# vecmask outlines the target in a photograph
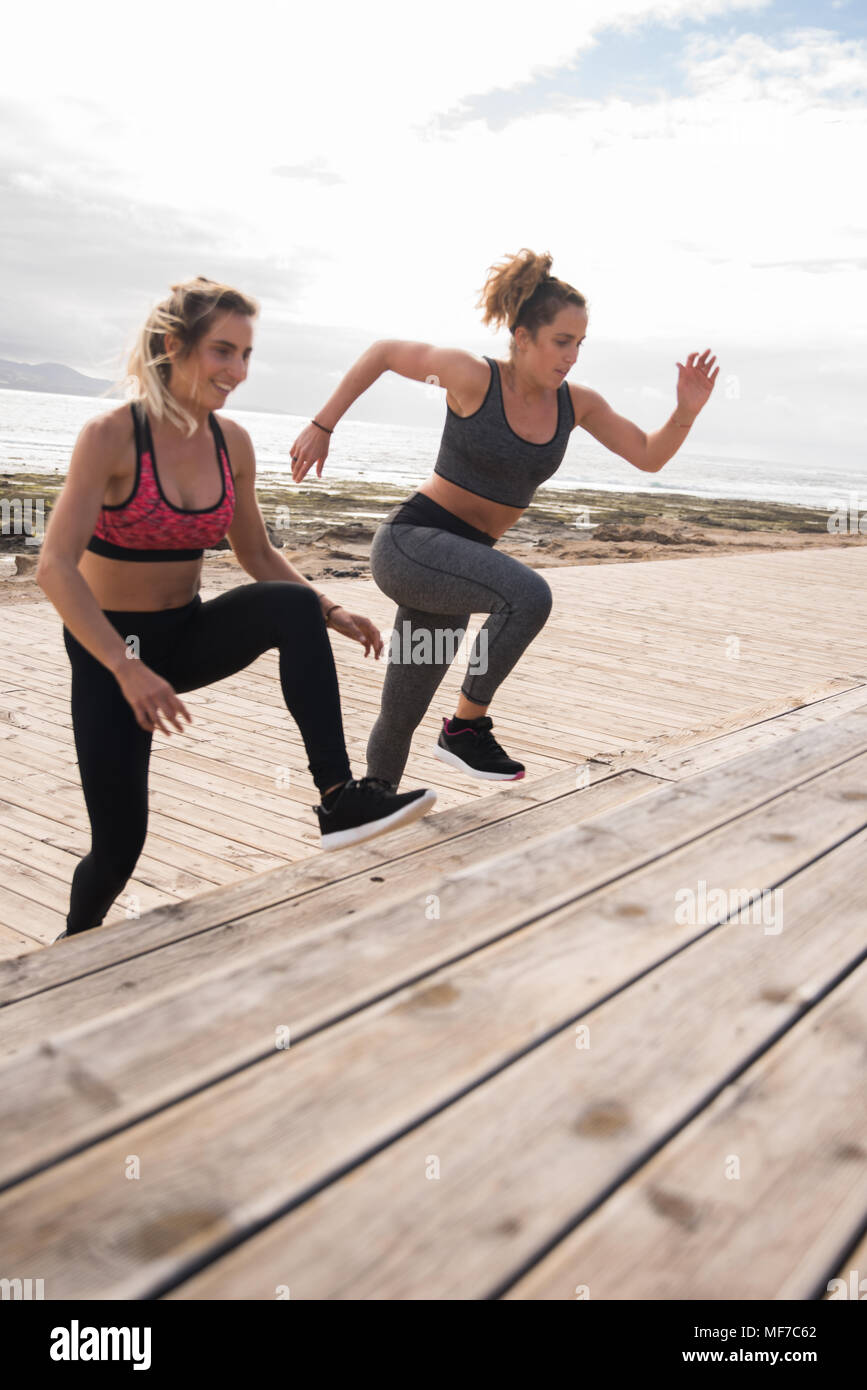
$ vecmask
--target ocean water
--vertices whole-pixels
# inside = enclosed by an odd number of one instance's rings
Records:
[[[536,492],[540,501],[551,491],[582,489],[624,492],[681,492],[700,498],[740,498],[837,509],[853,494],[867,507],[867,471],[823,460],[821,469],[810,464],[760,457],[729,458],[702,446],[693,449],[689,438],[660,474],[646,475],[606,450],[580,427],[573,432],[565,457],[557,473]],[[78,431],[88,419],[119,404],[117,400],[0,389],[0,474],[65,472]],[[302,485],[328,489],[329,480],[385,482],[413,490],[432,472],[442,429],[343,420],[333,438],[321,481],[312,470]],[[257,455],[257,476],[263,481],[283,480],[292,487],[289,449],[308,418],[284,414],[226,410],[222,413],[242,424],[251,435]]]

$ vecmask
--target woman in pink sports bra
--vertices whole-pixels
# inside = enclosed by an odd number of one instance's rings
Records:
[[[64,488],[51,515],[37,570],[37,582],[59,611],[72,672],[71,705],[76,750],[92,835],[90,851],[75,868],[64,937],[97,927],[133,872],[145,841],[148,817],[148,771],[153,730],[184,732],[181,720],[192,718],[178,695],[235,674],[270,648],[278,648],[281,688],[288,711],[300,730],[321,802],[316,807],[323,849],[337,849],[387,832],[423,816],[437,798],[426,788],[399,795],[382,779],[352,777],[344,739],[337,677],[327,626],[381,655],[383,639],[371,620],[330,602],[270,543],[255,494],[255,457],[250,436],[237,422],[213,414],[247,375],[258,303],[236,290],[201,277],[178,285],[149,314],[127,368],[137,387],[136,400],[87,421],[75,443]],[[204,551],[226,537],[252,581],[203,602],[200,592]]]

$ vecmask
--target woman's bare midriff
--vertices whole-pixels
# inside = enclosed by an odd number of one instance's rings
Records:
[[[85,550],[77,567],[102,609],[124,611],[158,611],[181,607],[191,602],[200,589],[203,560],[163,561],[142,563],[114,559]]]
[[[474,527],[498,539],[518,520],[526,509],[498,503],[452,483],[433,472],[417,490],[430,498]],[[504,382],[504,393],[508,398],[507,423],[530,443],[543,441],[550,438],[550,403],[528,412],[511,393],[508,384]],[[479,382],[479,395],[457,402],[447,391],[446,399],[451,409],[458,415],[472,415],[481,405],[490,380],[489,373],[486,368],[483,374],[486,379]],[[534,432],[541,432],[541,439],[535,442],[532,437]]]
[[[508,506],[494,502],[448,481],[432,473],[417,490],[474,527],[498,539],[519,519],[525,509]]]

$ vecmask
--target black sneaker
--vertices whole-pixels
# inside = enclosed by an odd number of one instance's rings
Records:
[[[338,790],[313,808],[318,816],[321,834],[321,848],[325,851],[339,849],[386,833],[409,824],[425,815],[437,799],[432,789],[420,789],[398,794],[389,782],[382,779],[364,777],[359,779],[350,779]]]
[[[459,730],[449,731],[449,719],[443,718],[441,730],[433,753],[440,760],[463,770],[473,777],[489,780],[518,780],[525,776],[524,765],[510,758],[490,732],[493,721],[489,716],[484,716],[470,722]]]

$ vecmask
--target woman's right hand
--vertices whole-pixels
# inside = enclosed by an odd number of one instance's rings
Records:
[[[125,659],[122,669],[114,673],[123,693],[132,708],[137,722],[146,732],[152,732],[157,728],[171,737],[171,731],[162,721],[162,714],[173,723],[178,732],[184,732],[178,716],[183,715],[191,723],[191,716],[169,682],[162,678],[139,658]]]
[[[330,435],[312,423],[302,430],[291,447],[290,452],[293,481],[301,482],[312,466],[316,464],[318,477],[322,476],[322,468],[329,451]]]

